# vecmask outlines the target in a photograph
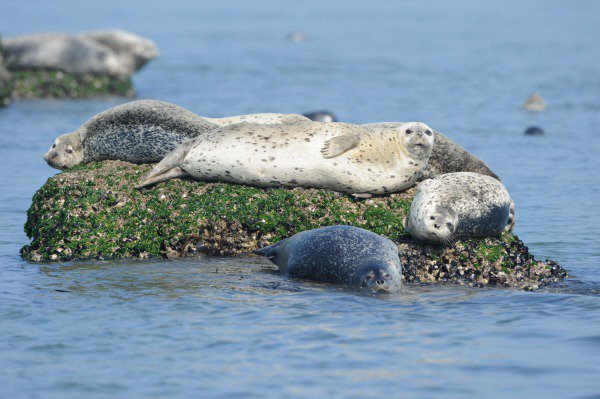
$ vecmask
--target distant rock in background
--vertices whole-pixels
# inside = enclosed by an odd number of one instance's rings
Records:
[[[543,129],[539,127],[535,126],[530,126],[525,130],[524,134],[530,136],[538,136],[545,135],[545,133]]]
[[[338,122],[336,115],[328,111],[313,111],[315,112],[306,113],[302,115],[314,121],[323,122]]]
[[[288,39],[293,42],[306,42],[308,39],[308,37],[304,34],[300,32],[294,31],[296,32],[293,32],[288,35]]]
[[[524,108],[529,111],[537,112],[542,111],[546,109],[547,105],[546,101],[542,98],[540,94],[536,92],[534,92],[526,101],[524,105]]]

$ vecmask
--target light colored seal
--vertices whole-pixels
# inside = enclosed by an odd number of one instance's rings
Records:
[[[273,245],[254,251],[255,254],[263,255],[278,266],[281,272],[291,277],[304,279],[327,283],[341,284],[372,291],[384,291],[391,292],[396,291],[401,287],[402,268],[398,253],[398,247],[392,241],[387,238],[357,227],[339,225],[319,228],[298,233]]]
[[[49,165],[58,169],[67,169],[79,164],[110,159],[138,163],[158,162],[179,144],[218,127],[205,119],[177,105],[165,102],[150,100],[139,100],[114,107],[93,117],[73,132],[59,136],[45,155],[44,158]]]
[[[406,123],[400,128],[386,128],[374,130],[349,124],[309,122],[277,125],[238,124],[215,130],[208,135],[186,142],[167,155],[139,184],[138,188],[149,186],[176,177],[190,176],[198,180],[211,181],[220,181],[264,187],[304,187],[321,188],[359,195],[383,194],[402,191],[414,185],[420,171],[425,167],[433,146],[433,132],[427,125],[417,122]]]
[[[90,38],[59,33],[42,33],[11,38],[3,42],[7,67],[11,70],[31,69],[54,70],[77,74],[89,73],[99,75],[129,75],[135,71],[131,65],[127,65],[112,49]]]
[[[152,40],[120,29],[108,29],[110,30],[93,31],[82,34],[79,36],[89,38],[112,49],[131,70],[137,71],[143,67],[147,62],[156,58],[159,54],[158,48]]]
[[[545,110],[547,106],[547,105],[546,101],[542,98],[540,94],[536,92],[533,92],[528,98],[524,104],[524,108],[529,111],[535,112],[539,112]]]
[[[244,123],[267,124],[296,123],[294,122],[306,122],[311,121],[303,115],[295,114],[262,113],[258,113],[256,114],[251,114],[228,117],[220,118],[214,118],[204,117],[209,121],[219,126],[226,126],[234,124]]]
[[[427,165],[422,171],[418,181],[432,178],[444,174],[459,172],[472,172],[490,176],[499,180],[499,177],[479,158],[469,152],[452,140],[438,131],[434,131],[434,147]],[[401,126],[403,122],[385,122],[381,123],[374,123],[363,125],[371,128]]]
[[[411,205],[409,217],[404,219],[404,227],[414,238],[434,243],[448,243],[462,238],[497,236],[504,230],[512,230],[514,223],[514,204],[504,186],[497,180],[491,177],[471,172],[459,172],[443,175],[420,183]]]

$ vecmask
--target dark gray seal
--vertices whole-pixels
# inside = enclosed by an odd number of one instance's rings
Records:
[[[332,113],[328,111],[314,111],[316,112],[312,112],[303,114],[305,117],[313,121],[322,122],[338,122],[338,118]]]
[[[159,162],[164,156],[182,142],[219,127],[217,125],[177,105],[161,101],[147,100],[139,100],[114,107],[91,118],[75,131],[58,137],[43,158],[49,165],[58,169],[67,169],[82,163],[105,160],[119,160],[135,163]]]
[[[490,176],[496,179],[501,180],[482,160],[466,150],[461,146],[440,132],[434,131],[434,145],[433,150],[427,165],[422,171],[418,180],[421,181],[445,174],[459,172],[472,172]],[[363,126],[371,128],[396,126],[404,124],[402,122],[386,122],[382,123],[374,123],[363,125]]]
[[[530,136],[541,136],[545,134],[544,130],[542,128],[535,126],[530,126],[525,130],[524,134]]]
[[[478,237],[498,236],[504,230],[512,230],[514,223],[514,204],[503,184],[492,177],[470,172],[459,172],[444,175],[421,182],[411,204],[409,217],[404,219],[404,229],[414,237],[419,240],[446,244],[459,239]]]
[[[252,252],[256,254],[263,255],[279,267],[281,272],[292,277],[328,283],[341,284],[374,291],[397,291],[401,284],[402,269],[396,244],[387,238],[357,227],[339,225],[319,228],[298,233],[275,244]]]

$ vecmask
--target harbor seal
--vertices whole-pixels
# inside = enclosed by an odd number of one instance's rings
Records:
[[[298,233],[275,244],[252,252],[262,255],[278,266],[281,272],[293,278],[298,278],[320,282],[346,285],[373,291],[384,291],[391,292],[396,291],[401,287],[402,268],[398,253],[398,246],[387,238],[364,229],[350,226],[339,225],[319,228]]]
[[[406,123],[400,128],[396,127],[374,130],[349,124],[309,122],[277,125],[238,124],[211,131],[208,135],[183,143],[164,158],[140,183],[138,189],[177,177],[189,176],[203,181],[220,181],[264,187],[307,187],[328,189],[358,195],[382,194],[402,191],[414,185],[419,173],[426,165],[433,146],[433,132],[427,125],[417,122]]]
[[[140,100],[131,102],[111,108],[93,117],[73,132],[59,136],[45,155],[44,158],[49,165],[57,169],[67,169],[82,163],[112,159],[136,163],[158,162],[170,151],[183,142],[218,127],[218,126],[183,108],[171,103],[151,100]]]
[[[411,205],[409,217],[404,219],[404,227],[414,238],[435,243],[449,243],[458,239],[476,237],[496,236],[504,230],[511,231],[514,225],[514,204],[504,186],[497,180],[492,177],[470,172],[460,172],[443,175],[420,183]]]
[[[541,136],[545,134],[544,130],[541,128],[537,126],[530,126],[525,130],[524,135],[533,136]]]
[[[106,46],[112,50],[120,57],[122,62],[126,64],[132,71],[138,71],[149,61],[155,59],[159,54],[158,49],[153,41],[147,38],[119,29],[108,29],[110,30],[93,31],[81,34],[80,36],[91,39]]]
[[[539,112],[545,110],[547,106],[547,105],[546,101],[542,98],[540,94],[536,92],[534,92],[528,98],[524,104],[524,108],[529,111],[535,112]]]
[[[6,64],[9,70],[35,69],[40,70],[57,70],[69,73],[78,74],[89,73],[99,75],[124,76],[132,74],[134,70],[132,66],[128,65],[110,48],[90,38],[60,33],[41,33],[6,39],[3,43]]]
[[[336,116],[332,113],[328,111],[314,111],[316,112],[312,112],[303,114],[305,117],[313,121],[324,122],[338,122],[338,120]]]
[[[434,131],[434,147],[430,158],[426,167],[422,171],[418,180],[420,181],[432,178],[444,174],[458,172],[472,172],[490,176],[496,179],[501,180],[482,160],[469,152],[452,140],[438,131]],[[373,128],[389,126],[399,126],[403,122],[385,122],[381,123],[374,123],[363,125],[362,126]]]

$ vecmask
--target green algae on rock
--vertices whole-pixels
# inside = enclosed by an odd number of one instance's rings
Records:
[[[53,70],[19,70],[12,71],[13,83],[11,93],[11,99],[59,98],[84,98],[100,96],[113,95],[131,97],[135,95],[135,91],[132,83],[129,77],[104,76],[88,74],[83,74],[79,75]]]
[[[138,191],[132,188],[151,167],[147,165],[135,165],[119,161],[105,161],[80,166],[52,177],[38,190],[28,211],[25,231],[32,242],[21,250],[21,254],[26,260],[36,261],[92,259],[144,258],[151,257],[176,258],[204,254],[226,256],[249,255],[253,249],[268,245],[301,231],[327,225],[348,224],[364,228],[389,237],[398,243],[404,270],[404,280],[410,282],[450,282],[479,286],[493,285],[533,289],[567,276],[566,271],[552,261],[536,261],[517,237],[508,233],[499,238],[476,239],[458,242],[449,247],[434,247],[413,241],[402,228],[402,218],[408,213],[415,188],[402,193],[362,200],[328,190],[261,188],[223,183],[205,183],[188,180],[172,180],[148,190]]]

